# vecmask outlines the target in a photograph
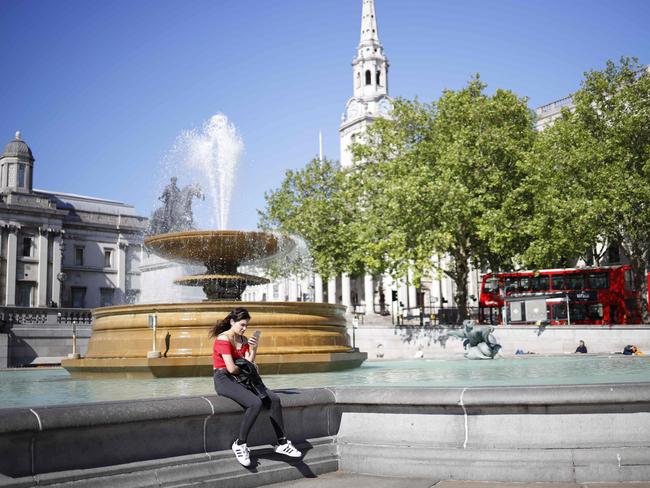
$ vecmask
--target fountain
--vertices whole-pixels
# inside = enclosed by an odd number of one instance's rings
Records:
[[[114,306],[95,309],[92,335],[85,358],[64,360],[61,365],[74,376],[166,377],[175,376],[208,376],[212,374],[212,340],[209,336],[209,329],[233,308],[240,306],[248,308],[252,316],[251,327],[263,331],[256,360],[262,373],[288,373],[332,371],[358,367],[368,355],[351,348],[346,330],[345,308],[339,305],[303,302],[242,302],[238,300],[247,285],[265,283],[266,279],[237,272],[238,265],[255,257],[267,257],[277,251],[277,238],[271,234],[259,232],[224,231],[187,231],[157,235],[145,239],[146,246],[161,256],[189,264],[204,263],[207,269],[206,274],[181,277],[175,282],[190,286],[202,286],[208,298],[205,302]],[[150,316],[155,316],[156,329],[149,328]]]
[[[173,282],[186,286],[201,286],[207,299],[202,302],[123,305],[95,309],[93,329],[85,358],[63,360],[61,365],[75,377],[171,377],[212,375],[212,351],[213,339],[209,337],[210,328],[236,307],[247,307],[252,315],[251,327],[263,331],[256,361],[262,373],[292,373],[333,371],[358,367],[368,356],[351,347],[346,327],[345,307],[333,304],[301,302],[240,302],[245,286],[268,283],[268,279],[238,272],[238,267],[258,259],[268,259],[280,250],[279,238],[270,233],[220,230],[214,231],[193,230],[192,198],[203,198],[203,192],[194,184],[180,190],[173,177],[161,195],[163,206],[154,212],[151,221],[151,235],[145,239],[145,246],[158,256],[177,263],[206,266],[205,273],[179,277]],[[224,156],[241,153],[241,141],[224,116],[215,116],[206,125],[203,133],[185,135],[183,147],[193,165],[202,167],[213,178],[205,178],[212,201],[221,204],[213,195],[221,187],[227,187],[223,181],[214,181],[214,174],[223,174],[232,179],[233,170],[221,171]],[[215,210],[221,226],[226,222],[226,215]]]

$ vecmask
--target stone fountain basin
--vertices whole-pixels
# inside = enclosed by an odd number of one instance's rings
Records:
[[[333,371],[358,367],[368,355],[352,349],[346,329],[345,306],[304,302],[223,302],[208,301],[194,303],[117,306],[100,308],[93,311],[94,318],[93,331],[85,358],[63,360],[62,364],[73,376],[82,377],[102,376],[133,377],[209,376],[213,374],[212,357],[213,338],[209,337],[211,327],[236,307],[246,307],[252,315],[248,335],[259,329],[262,333],[256,362],[263,374]],[[147,358],[148,353],[153,350],[153,331],[148,325],[151,314],[157,317],[156,348],[163,356],[159,358]]]
[[[233,231],[188,231],[186,232],[176,232],[152,236],[145,239],[145,245],[157,255],[170,260],[191,264],[224,263],[237,263],[267,257],[277,253],[279,248],[278,239],[273,235],[265,232]]]

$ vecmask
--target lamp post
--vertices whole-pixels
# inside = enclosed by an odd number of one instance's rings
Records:
[[[155,314],[150,314],[148,317],[149,322],[149,326],[152,330],[152,350],[147,353],[147,359],[160,358],[162,353],[156,350],[156,339],[157,317]]]
[[[74,319],[72,322],[72,351],[68,356],[69,359],[79,359],[81,355],[77,352],[76,341],[76,322]]]

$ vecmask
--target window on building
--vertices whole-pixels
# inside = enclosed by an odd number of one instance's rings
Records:
[[[619,244],[615,243],[611,245],[610,245],[607,252],[608,254],[608,261],[610,264],[619,263],[621,262],[620,253],[620,249]]]
[[[17,186],[23,189],[26,185],[25,184],[25,178],[26,172],[25,165],[23,164],[19,164],[18,167],[18,179]]]
[[[376,71],[376,84],[377,86],[381,86],[381,73],[380,71]]]
[[[35,287],[34,283],[18,283],[16,293],[17,291],[16,300],[16,305],[22,307],[30,307],[34,306],[34,293]]]
[[[33,241],[32,237],[23,237],[22,244],[22,256],[24,257],[28,257],[32,256],[32,249]]]
[[[86,287],[71,287],[71,304],[73,308],[85,308],[85,303]]]
[[[357,72],[356,75],[356,88],[359,88],[361,85],[361,81],[360,72]]]
[[[371,72],[370,70],[366,70],[365,75],[365,84],[367,85],[371,85],[372,83],[372,79]]]
[[[104,267],[108,268],[112,267],[112,257],[113,253],[112,249],[104,249]]]
[[[78,266],[83,266],[84,264],[84,248],[81,246],[75,246],[75,265]]]
[[[102,307],[111,306],[113,305],[114,297],[114,289],[112,288],[101,288],[100,291],[100,306]]]
[[[279,284],[275,283],[274,282],[272,289],[273,295],[273,299],[278,299],[279,297]]]

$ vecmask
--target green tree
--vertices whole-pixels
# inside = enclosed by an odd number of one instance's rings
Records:
[[[635,59],[622,58],[618,64],[609,60],[604,70],[587,72],[579,91],[573,97],[575,108],[563,112],[562,118],[544,132],[524,165],[528,177],[522,186],[520,198],[527,192],[532,198],[530,205],[531,218],[525,231],[533,242],[522,255],[523,261],[537,266],[554,265],[584,253],[598,241],[620,243],[630,260],[633,272],[633,282],[641,297],[639,305],[644,323],[649,321],[647,302],[647,277],[650,237],[650,76]]]
[[[384,268],[395,276],[404,276],[409,269],[413,270],[417,279],[438,263],[431,258],[436,255],[445,256],[440,270],[454,281],[461,320],[467,316],[467,283],[471,265],[485,264],[497,269],[509,265],[517,240],[503,238],[514,224],[503,220],[505,214],[500,212],[503,202],[516,188],[522,178],[519,162],[530,148],[534,138],[531,115],[525,100],[506,90],[498,90],[491,97],[485,93],[485,86],[476,75],[462,91],[445,91],[437,104],[423,104],[417,101],[396,100],[391,118],[377,121],[370,127],[365,141],[353,148],[355,156],[361,163],[354,175],[358,213],[355,232],[364,237],[358,240],[357,258],[371,267]]]
[[[358,270],[359,264],[351,259],[353,247],[351,243],[353,238],[350,228],[354,213],[346,196],[346,179],[338,163],[328,160],[314,159],[301,170],[289,170],[278,189],[265,193],[266,208],[259,212],[259,228],[278,231],[286,235],[298,235],[304,240],[311,255],[313,270],[326,277],[346,271],[351,272]],[[290,268],[291,273],[297,271]]]

